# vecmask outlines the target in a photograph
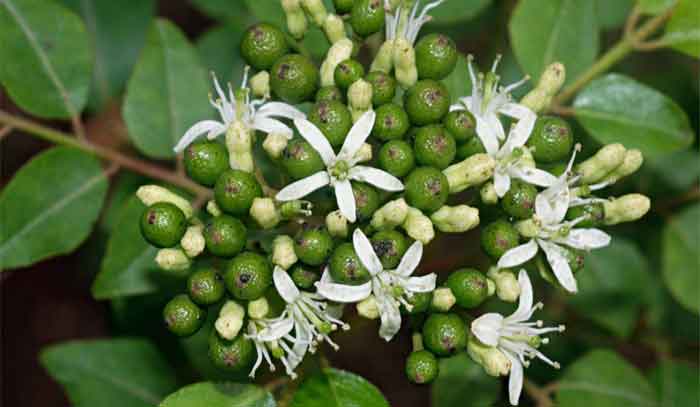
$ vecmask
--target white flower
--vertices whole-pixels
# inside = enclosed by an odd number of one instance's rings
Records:
[[[481,74],[477,76],[474,71],[472,58],[470,54],[468,64],[472,87],[472,96],[460,98],[460,102],[451,106],[449,111],[467,110],[475,117],[477,134],[487,153],[496,160],[497,165],[494,173],[494,187],[498,196],[503,197],[510,188],[511,179],[521,179],[530,184],[547,187],[555,181],[555,177],[545,171],[526,165],[523,159],[524,152],[523,148],[532,133],[536,119],[536,114],[528,108],[511,100],[510,92],[527,81],[528,77],[518,82],[505,87],[499,85],[499,78],[495,73],[500,57],[495,60],[491,70],[485,76]],[[518,120],[510,131],[507,138],[502,124],[499,118],[499,113]],[[500,141],[504,141],[501,147]]]
[[[267,133],[283,134],[290,140],[293,134],[292,130],[282,122],[275,118],[297,119],[305,117],[304,113],[289,104],[278,102],[267,102],[263,99],[250,100],[250,93],[247,87],[248,67],[246,67],[241,87],[242,93],[235,95],[229,82],[228,95],[224,93],[215,75],[211,73],[218,98],[214,100],[210,97],[210,103],[219,113],[222,121],[206,120],[198,122],[189,128],[174,148],[174,152],[182,152],[189,144],[206,133],[208,139],[213,139],[224,133],[236,122],[242,124],[244,128],[257,130]]]
[[[280,359],[286,370],[286,372],[292,379],[296,378],[294,370],[302,360],[310,343],[310,339],[303,337],[296,337],[292,336],[290,331],[286,331],[286,326],[280,323],[278,319],[251,319],[248,325],[248,331],[245,337],[251,340],[256,347],[257,358],[248,376],[254,378],[257,370],[264,359],[267,363],[270,371],[274,372],[276,369],[270,354],[275,358]]]
[[[318,293],[329,300],[342,303],[348,303],[359,302],[373,295],[378,306],[381,322],[379,335],[387,341],[391,340],[401,327],[401,316],[399,308],[401,303],[410,310],[411,306],[407,301],[414,293],[429,292],[435,289],[436,277],[434,273],[418,277],[411,277],[422,259],[423,245],[418,241],[414,242],[405,253],[397,268],[393,270],[384,269],[369,240],[359,228],[353,233],[353,245],[356,253],[365,268],[369,271],[371,278],[370,282],[357,286],[344,285],[332,282],[327,268],[320,282],[316,283]]]
[[[528,321],[536,310],[542,308],[542,303],[538,303],[533,306],[533,292],[531,283],[525,269],[519,272],[518,280],[521,290],[518,307],[514,313],[506,318],[497,313],[487,313],[474,320],[471,325],[471,331],[478,340],[488,346],[495,347],[507,356],[510,362],[509,391],[509,397],[511,405],[517,405],[523,386],[523,367],[529,366],[529,359],[539,358],[559,370],[560,365],[548,358],[537,349],[541,344],[547,344],[549,339],[539,337],[547,332],[563,332],[565,328],[561,325],[557,327],[542,327],[542,321]]]
[[[414,43],[420,30],[424,24],[431,20],[431,16],[427,15],[428,12],[441,4],[446,0],[438,0],[427,4],[423,9],[419,15],[418,10],[420,0],[416,0],[410,14],[401,32],[398,32],[402,15],[400,6],[392,13],[387,13],[385,28],[386,40],[389,41],[397,38],[404,38],[412,44]],[[385,9],[390,10],[391,6],[389,0],[385,0]]]
[[[386,191],[401,191],[404,187],[401,181],[387,172],[367,166],[357,165],[357,159],[356,154],[369,136],[374,124],[376,115],[374,111],[366,111],[351,128],[339,153],[336,155],[328,141],[317,127],[304,118],[296,118],[293,122],[303,138],[318,152],[326,166],[326,170],[321,171],[291,184],[282,189],[276,196],[277,201],[287,201],[296,200],[306,196],[319,188],[329,185],[334,187],[338,207],[342,215],[351,222],[356,222],[356,206],[350,180],[366,182]]]

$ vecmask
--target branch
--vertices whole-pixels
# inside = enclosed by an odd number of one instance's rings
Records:
[[[551,394],[555,391],[558,385],[555,381],[543,387],[539,387],[536,383],[533,382],[528,379],[524,379],[523,387],[525,391],[531,399],[536,402],[536,407],[552,407],[555,405],[551,398]]]

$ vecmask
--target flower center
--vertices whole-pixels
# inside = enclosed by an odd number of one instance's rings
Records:
[[[340,160],[331,167],[328,173],[334,178],[341,181],[347,179],[349,170],[350,168],[349,164],[345,161]]]

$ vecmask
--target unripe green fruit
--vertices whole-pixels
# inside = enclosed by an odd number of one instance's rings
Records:
[[[458,143],[463,143],[476,136],[476,120],[472,113],[466,110],[457,110],[448,113],[443,120],[443,124],[448,132],[453,136]]]
[[[334,148],[339,148],[343,143],[353,123],[351,114],[348,108],[343,103],[335,101],[322,101],[315,104],[311,109],[308,115],[308,120],[316,126],[323,134]]]
[[[333,0],[334,7],[336,11],[337,14],[341,14],[348,13],[352,10],[354,2],[354,0]]]
[[[248,64],[259,70],[267,70],[280,58],[288,52],[289,48],[284,33],[276,27],[266,23],[259,23],[249,28],[244,34],[241,43],[241,54]]]
[[[454,69],[456,65],[458,55],[455,43],[447,36],[440,34],[430,34],[420,39],[415,47],[416,61],[416,65],[419,79],[433,79],[438,80],[443,79],[449,75]]]
[[[527,143],[535,160],[542,163],[552,163],[565,160],[569,157],[574,143],[573,134],[571,128],[566,121],[561,118],[553,116],[542,116],[537,118],[533,131]]]
[[[327,101],[327,102],[336,101],[341,103],[345,103],[346,99],[345,93],[341,91],[338,87],[334,86],[326,86],[320,88],[316,94],[315,99],[316,102]]]
[[[431,291],[429,292],[423,292],[413,293],[412,297],[407,300],[410,305],[412,306],[411,310],[407,310],[402,304],[402,310],[407,313],[413,315],[426,312],[429,309],[433,299],[433,292]]]
[[[220,215],[209,220],[204,230],[204,235],[206,247],[209,252],[216,256],[229,258],[234,256],[240,252],[246,244],[247,234],[246,227],[237,219],[227,215]]]
[[[487,280],[484,274],[475,269],[465,268],[456,271],[450,274],[446,283],[452,292],[456,299],[457,304],[464,308],[473,308],[478,306],[488,297],[488,285]]]
[[[442,83],[432,80],[421,80],[408,90],[404,97],[404,105],[410,120],[414,125],[421,126],[438,122],[448,113],[450,102],[450,98],[448,90]]]
[[[375,233],[370,240],[372,244],[373,249],[383,265],[384,269],[395,269],[399,264],[409,245],[408,239],[401,233],[395,230],[388,230]]]
[[[419,164],[435,167],[439,169],[446,169],[456,156],[456,143],[453,137],[440,125],[429,125],[419,129],[415,136],[414,147],[416,158]]]
[[[415,156],[412,147],[406,142],[402,140],[392,140],[383,145],[379,152],[378,158],[380,167],[391,174],[397,177],[402,177],[409,173],[415,166]]]
[[[372,85],[372,102],[375,107],[383,105],[392,102],[395,96],[396,92],[397,83],[395,78],[383,72],[377,71],[373,71],[368,74],[365,79]]]
[[[319,281],[321,276],[318,272],[310,269],[300,264],[295,264],[291,269],[289,273],[295,285],[301,289],[308,290],[313,288],[315,282]]]
[[[228,153],[224,145],[215,141],[201,141],[189,145],[184,152],[184,163],[186,172],[189,177],[196,182],[202,185],[210,187],[214,185],[220,174],[229,168],[229,158]]]
[[[325,228],[307,228],[298,234],[294,242],[294,250],[298,258],[303,262],[309,265],[317,266],[325,262],[333,248],[333,239]]]
[[[262,296],[266,290],[272,283],[272,270],[270,264],[265,257],[253,252],[243,252],[230,261],[227,265],[224,275],[224,280],[227,288],[234,297],[241,300],[254,300]]]
[[[379,31],[384,27],[385,19],[384,0],[355,0],[351,13],[350,23],[355,33],[362,37],[366,37]]]
[[[356,81],[362,78],[365,74],[365,70],[361,63],[353,59],[347,59],[338,64],[334,72],[334,79],[336,86],[346,90]]]
[[[381,105],[376,111],[376,117],[374,127],[372,131],[372,136],[385,141],[402,138],[406,133],[410,126],[408,116],[404,109],[397,105],[392,103]]]
[[[458,159],[463,160],[472,156],[473,155],[487,152],[486,151],[479,137],[470,137],[465,143],[460,146],[457,151],[457,155]]]
[[[537,188],[530,184],[519,180],[512,179],[510,188],[501,201],[501,205],[505,212],[518,219],[528,219],[533,216],[535,207],[535,200],[538,193]]]
[[[219,272],[212,268],[206,268],[195,271],[188,279],[187,285],[190,298],[196,303],[202,305],[210,305],[216,303],[221,300],[225,292],[225,288],[223,279]]]
[[[254,361],[256,356],[255,347],[251,340],[240,334],[232,340],[227,340],[219,336],[216,330],[212,330],[209,340],[209,345],[208,354],[211,361],[217,368],[231,372],[248,372]]]
[[[219,208],[226,213],[238,216],[248,214],[254,199],[262,196],[262,188],[258,182],[252,174],[244,171],[231,169],[222,173],[216,183],[214,190],[215,200]]]
[[[163,311],[163,318],[168,329],[174,334],[181,337],[190,336],[199,330],[203,323],[206,315],[206,312],[200,308],[185,294],[181,294],[176,296],[167,303]]]
[[[270,73],[270,84],[273,91],[279,98],[288,103],[297,104],[312,99],[318,87],[319,79],[319,74],[318,70],[312,61],[307,57],[297,54],[288,54],[277,60],[272,67]]]
[[[159,202],[152,205],[145,210],[141,218],[140,227],[142,235],[148,242],[157,247],[163,248],[172,247],[178,244],[183,236],[187,228],[187,221],[183,212],[178,207],[171,203],[165,202]]]
[[[412,171],[408,176],[405,183],[405,198],[409,205],[418,209],[425,210],[431,212],[437,210],[445,204],[449,193],[449,186],[448,181],[444,174],[436,168],[430,167],[419,167]]]
[[[567,220],[574,220],[583,217],[584,219],[577,224],[577,227],[587,228],[598,227],[603,224],[605,217],[604,207],[602,203],[593,203],[589,204],[570,207],[567,212],[566,217]]]
[[[440,313],[434,313],[429,316],[425,322],[423,328],[423,339],[426,349],[439,356],[448,356],[452,355],[466,347],[467,339],[467,328],[465,324],[458,315],[451,313],[444,314]]]
[[[370,219],[374,213],[379,208],[380,202],[378,193],[376,189],[370,185],[358,182],[352,182],[352,189],[355,200],[357,220],[362,221]]]
[[[406,364],[406,374],[410,382],[417,384],[427,384],[433,381],[438,376],[439,370],[439,365],[435,356],[431,353],[425,350],[421,350],[412,352],[407,359]]]
[[[304,178],[324,169],[325,166],[319,154],[309,143],[299,137],[291,140],[283,151],[281,163],[283,167],[291,178],[296,180]]]
[[[369,281],[370,277],[368,270],[364,267],[356,253],[351,243],[344,243],[335,248],[329,260],[329,269],[332,279],[338,283],[352,285],[360,285]]]
[[[498,259],[507,251],[517,246],[518,246],[520,237],[518,232],[514,226],[504,219],[499,219],[489,224],[482,230],[481,237],[481,241],[482,247],[486,253],[494,259]]]

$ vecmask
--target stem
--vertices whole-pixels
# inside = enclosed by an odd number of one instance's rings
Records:
[[[546,386],[541,388],[535,383],[527,379],[524,379],[523,387],[525,391],[536,403],[536,407],[553,407],[554,404],[551,398],[551,394],[556,390],[556,382],[550,384]]]
[[[423,344],[422,336],[421,333],[417,332],[412,335],[412,341],[413,351],[415,352],[420,351],[424,349]]]

